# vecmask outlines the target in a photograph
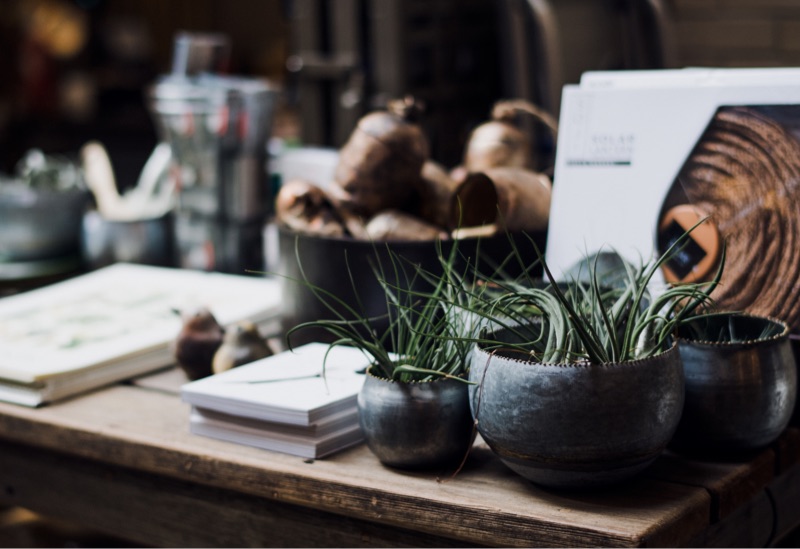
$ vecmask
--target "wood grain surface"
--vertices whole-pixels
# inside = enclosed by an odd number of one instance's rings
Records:
[[[5,489],[1,501],[78,521],[92,518],[91,527],[119,532],[142,544],[246,546],[291,545],[360,545],[619,546],[674,546],[716,543],[728,538],[774,539],[772,502],[765,495],[768,486],[790,504],[799,491],[785,488],[776,475],[779,454],[785,466],[793,459],[794,436],[744,462],[706,463],[666,454],[641,476],[613,488],[592,492],[561,492],[539,488],[507,469],[479,439],[464,468],[454,479],[451,471],[406,472],[383,467],[363,444],[322,460],[309,460],[189,434],[189,408],[163,378],[159,382],[118,385],[36,410],[0,403],[0,479]],[[781,523],[787,528],[795,521],[787,511]],[[786,470],[797,478],[796,467]]]

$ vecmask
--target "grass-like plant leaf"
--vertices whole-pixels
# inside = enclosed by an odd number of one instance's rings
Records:
[[[530,240],[544,273],[546,286],[542,288],[514,281],[485,279],[484,284],[491,284],[501,290],[488,304],[476,299],[472,302],[481,306],[477,313],[486,315],[490,325],[507,328],[511,325],[514,335],[521,343],[493,341],[488,333],[475,340],[488,349],[505,348],[528,353],[542,363],[575,362],[602,364],[644,358],[666,350],[678,326],[699,307],[711,302],[710,294],[721,280],[726,255],[724,245],[716,274],[712,281],[671,285],[655,297],[651,295],[650,284],[658,269],[688,244],[691,231],[706,220],[701,220],[673,243],[659,258],[635,268],[626,263],[613,278],[622,285],[611,288],[604,287],[598,274],[598,258],[588,262],[589,276],[587,281],[570,280],[558,282],[535,243]],[[543,343],[537,338],[526,341],[519,337],[525,330],[521,327],[532,320],[523,314],[534,309],[538,310],[536,321],[542,326],[541,333],[546,335]]]
[[[364,314],[365,306],[357,299],[355,306],[310,281],[303,270],[297,250],[295,255],[302,278],[294,281],[309,289],[315,298],[323,304],[333,318],[306,321],[288,330],[286,337],[288,342],[295,332],[309,328],[322,328],[334,337],[333,345],[348,345],[362,350],[371,360],[371,371],[378,376],[400,381],[427,381],[439,377],[464,379],[467,357],[472,339],[464,335],[468,330],[458,308],[463,307],[463,295],[457,283],[455,264],[459,256],[457,246],[453,246],[446,256],[442,253],[441,245],[437,243],[437,253],[447,277],[431,273],[397,255],[387,243],[386,247],[388,262],[381,261],[377,246],[373,243],[375,252],[372,268],[376,281],[383,291],[387,313],[373,319]],[[388,325],[380,334],[375,331],[376,320],[388,320]],[[359,293],[347,262],[349,279],[355,294]]]

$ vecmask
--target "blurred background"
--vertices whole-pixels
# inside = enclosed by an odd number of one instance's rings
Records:
[[[184,1],[88,0],[8,0],[0,11],[0,43],[4,53],[0,59],[0,171],[10,171],[27,149],[37,147],[48,153],[71,153],[91,138],[102,142],[109,151],[121,187],[132,186],[156,142],[156,128],[146,106],[145,89],[161,74],[171,72],[174,33],[180,30],[217,31],[229,34],[235,44],[231,56],[230,72],[283,77],[288,31],[283,4],[277,1],[239,0],[232,2],[213,0]]]
[[[488,118],[492,105],[500,98],[524,98],[558,116],[562,85],[577,82],[584,71],[671,68],[690,66],[739,67],[800,66],[800,3],[795,0],[2,0],[0,18],[0,173],[11,173],[29,149],[73,156],[90,140],[100,141],[108,151],[120,191],[134,186],[160,138],[147,97],[147,88],[174,69],[175,38],[178,32],[218,33],[229,38],[230,52],[226,73],[267,79],[281,88],[270,130],[272,138],[289,146],[341,147],[362,115],[385,105],[387,99],[411,94],[426,104],[422,123],[432,144],[432,157],[448,167],[458,163],[470,130]],[[30,525],[42,519],[19,510],[0,510],[0,546],[57,546],[69,540],[70,546],[107,546],[120,541],[79,537],[85,534],[59,530],[55,538],[41,538]],[[537,135],[537,156],[540,169],[552,165],[555,146],[548,131],[532,128]],[[19,270],[0,269],[0,292],[18,289]]]
[[[800,3],[773,0],[321,0],[4,0],[0,23],[0,171],[9,172],[28,148],[37,147],[48,153],[74,151],[90,138],[106,144],[123,188],[133,183],[156,142],[156,129],[145,105],[145,88],[171,69],[174,36],[177,31],[211,31],[226,34],[231,42],[230,73],[266,77],[282,84],[284,92],[272,132],[307,145],[341,146],[361,114],[385,104],[386,98],[411,93],[425,101],[428,115],[424,121],[433,142],[434,157],[449,166],[457,161],[469,128],[486,119],[492,103],[500,97],[523,97],[557,114],[562,84],[577,81],[584,70],[703,66],[786,66],[800,64]],[[544,138],[541,151],[545,161],[550,147]]]

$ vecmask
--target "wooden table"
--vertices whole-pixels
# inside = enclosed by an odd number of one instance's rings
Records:
[[[309,460],[190,435],[188,422],[189,408],[164,379],[176,380],[176,369],[132,383],[121,384],[39,409],[0,404],[0,502],[75,521],[150,546],[459,546],[480,545],[503,546],[759,546],[773,543],[800,524],[800,430],[791,427],[773,446],[741,461],[726,463],[694,461],[667,454],[634,481],[597,493],[558,492],[539,488],[507,469],[479,440],[463,470],[453,479],[450,471],[411,473],[384,468],[363,444],[323,460]]]

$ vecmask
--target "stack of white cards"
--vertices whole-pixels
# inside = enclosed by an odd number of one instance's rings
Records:
[[[326,344],[310,343],[292,351],[288,351],[209,377],[184,385],[181,390],[182,399],[192,405],[190,423],[191,433],[308,458],[320,458],[363,441],[363,437],[358,421],[357,396],[364,382],[367,357],[357,349],[339,346],[331,348]]]

